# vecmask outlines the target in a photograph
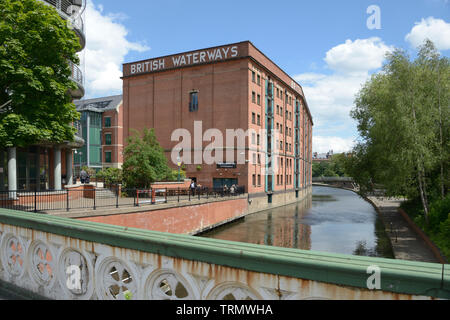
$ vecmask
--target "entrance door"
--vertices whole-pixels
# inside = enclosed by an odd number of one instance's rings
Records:
[[[215,178],[214,177],[213,182],[214,189],[224,189],[222,188],[226,185],[229,189],[232,185],[238,185],[238,179],[227,179],[219,178]]]

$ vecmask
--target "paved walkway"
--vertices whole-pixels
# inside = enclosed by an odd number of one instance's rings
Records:
[[[409,226],[402,216],[398,213],[398,209],[402,201],[398,199],[392,199],[376,197],[368,197],[378,208],[384,222],[387,234],[390,238],[394,253],[396,259],[426,262],[439,263],[438,259],[434,255],[431,250],[426,244]]]

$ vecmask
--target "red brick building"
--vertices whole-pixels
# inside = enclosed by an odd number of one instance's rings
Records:
[[[213,187],[236,184],[245,187],[249,193],[270,194],[298,191],[311,186],[312,138],[312,119],[302,87],[260,51],[249,41],[123,64],[123,114],[124,140],[135,130],[141,131],[145,128],[153,128],[161,145],[165,150],[171,165],[177,169],[177,161],[173,159],[173,149],[180,145],[180,140],[173,141],[172,133],[178,129],[186,129],[193,138],[204,135],[209,129],[217,129],[226,137],[226,129],[254,130],[245,139],[245,146],[228,149],[224,146],[215,149],[212,154],[232,152],[236,161],[230,162],[225,159],[209,165],[206,161],[191,163],[182,162],[188,177],[196,180],[199,185]],[[182,148],[182,159],[190,152],[195,160],[194,152],[205,152],[213,140],[205,139],[199,144],[193,143],[192,148]],[[196,128],[195,123],[201,123],[201,132]]]

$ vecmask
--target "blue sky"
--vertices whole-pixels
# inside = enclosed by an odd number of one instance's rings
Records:
[[[415,46],[427,36],[435,41],[443,55],[450,56],[450,0],[382,1],[345,0],[341,1],[298,1],[290,0],[268,1],[240,0],[218,1],[194,0],[190,1],[174,0],[157,1],[139,0],[122,1],[112,0],[89,0],[86,14],[87,48],[83,54],[85,63],[87,98],[121,93],[120,79],[122,63],[246,40],[249,40],[303,86],[314,118],[314,151],[325,152],[332,149],[336,152],[349,150],[357,136],[356,125],[348,114],[353,105],[353,97],[370,74],[379,70],[385,53],[395,47],[400,47],[415,55]],[[367,26],[367,20],[371,15],[366,12],[370,5],[377,5],[381,11],[381,29],[370,30]]]

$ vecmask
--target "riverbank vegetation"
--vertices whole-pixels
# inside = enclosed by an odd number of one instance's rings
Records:
[[[420,199],[415,199],[404,202],[401,206],[404,210],[413,220],[428,236],[440,249],[443,255],[449,260],[450,258],[450,195],[448,195],[443,199],[437,199],[430,204],[429,221],[430,222],[426,223],[422,206]]]
[[[348,156],[344,153],[338,154],[333,155],[329,161],[313,162],[312,167],[312,177],[348,177],[346,171],[346,167],[345,163]]]
[[[404,196],[411,201],[406,204],[405,211],[414,216],[415,220],[445,252],[448,248],[450,225],[449,216],[450,210],[448,197],[450,153],[450,132],[449,128],[450,114],[450,59],[439,54],[432,42],[427,40],[419,49],[417,56],[413,61],[404,50],[397,49],[387,55],[387,60],[381,72],[372,76],[370,80],[362,87],[355,100],[355,107],[350,114],[357,122],[361,139],[352,152],[352,156],[346,163],[346,170],[360,186],[362,193],[367,193],[382,186],[387,196]]]

